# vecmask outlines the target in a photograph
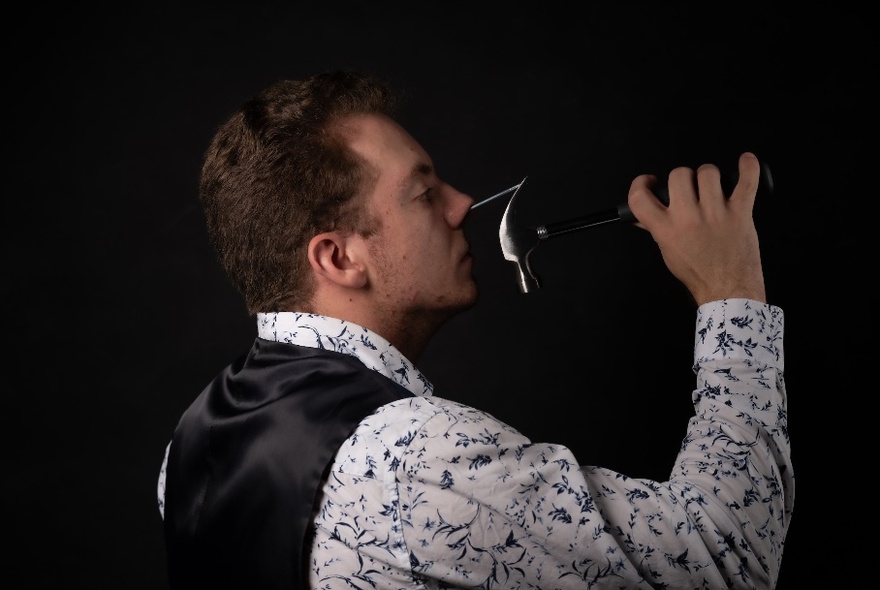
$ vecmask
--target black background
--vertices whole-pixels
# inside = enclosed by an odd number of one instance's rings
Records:
[[[861,474],[852,471],[857,410],[868,387],[852,383],[864,360],[854,347],[865,307],[865,253],[855,227],[871,213],[875,175],[864,154],[874,107],[867,97],[877,73],[869,18],[840,8],[793,9],[772,5],[664,3],[653,5],[563,5],[343,4],[274,8],[243,4],[201,8],[156,4],[114,9],[31,10],[6,26],[22,40],[7,47],[5,200],[2,218],[6,354],[6,507],[13,521],[6,551],[20,587],[165,588],[164,549],[155,486],[163,451],[180,414],[214,373],[249,346],[256,330],[208,247],[197,199],[198,167],[213,130],[242,100],[273,80],[337,67],[365,68],[386,78],[411,97],[402,119],[431,154],[443,178],[479,200],[529,177],[521,196],[520,221],[533,226],[605,209],[622,203],[634,175],[711,161],[734,170],[739,152],[751,149],[772,168],[776,191],[756,204],[769,298],[786,310],[786,355],[797,499],[778,588],[836,588],[862,574],[853,531],[866,524],[854,496]],[[440,394],[485,409],[535,439],[565,443],[583,463],[600,464],[637,477],[666,478],[691,412],[693,306],[664,266],[648,234],[630,225],[612,224],[543,241],[531,257],[545,287],[533,294],[519,294],[513,266],[501,257],[497,235],[504,199],[474,211],[467,228],[482,296],[478,305],[443,327],[419,363]]]

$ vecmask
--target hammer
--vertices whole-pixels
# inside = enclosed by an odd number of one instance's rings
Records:
[[[518,285],[521,293],[529,293],[541,288],[541,281],[530,264],[530,255],[537,245],[547,239],[567,233],[608,223],[620,221],[634,223],[636,219],[625,202],[616,207],[562,221],[540,225],[536,228],[524,226],[517,223],[516,218],[517,197],[527,177],[523,181],[498,195],[513,191],[501,221],[499,231],[500,246],[505,259],[514,263],[518,273]],[[773,191],[773,180],[768,165],[762,162],[759,183],[758,194],[764,193],[769,194]],[[721,184],[725,194],[730,195],[738,179],[738,173],[722,172]],[[665,183],[661,183],[653,191],[661,202],[668,207],[669,199]]]

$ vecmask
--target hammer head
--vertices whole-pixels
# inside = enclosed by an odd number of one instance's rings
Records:
[[[528,293],[541,288],[540,281],[531,268],[529,258],[532,251],[540,241],[537,230],[519,225],[516,221],[516,208],[517,198],[526,179],[525,177],[510,199],[508,203],[501,221],[499,231],[499,239],[502,252],[505,259],[514,263],[518,272],[519,288],[522,293]]]

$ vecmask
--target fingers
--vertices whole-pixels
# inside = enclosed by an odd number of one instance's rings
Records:
[[[628,204],[634,216],[638,221],[637,226],[650,231],[659,225],[668,222],[669,215],[673,212],[678,216],[693,218],[698,217],[699,213],[697,209],[700,199],[695,186],[695,172],[689,167],[679,167],[672,170],[668,176],[667,185],[668,205],[664,205],[655,194],[655,188],[663,188],[657,186],[657,178],[652,175],[641,175],[632,182],[628,198]]]
[[[697,170],[681,166],[671,171],[668,178],[668,205],[664,205],[655,195],[656,179],[650,175],[641,175],[633,180],[628,197],[628,204],[640,227],[649,231],[660,249],[667,267],[688,289],[697,303],[733,297],[746,297],[763,301],[765,296],[758,239],[751,213],[759,183],[760,165],[753,153],[743,153],[739,160],[739,181],[728,196],[724,193],[719,168],[713,164],[703,164]]]
[[[721,176],[719,168],[713,164],[703,164],[697,170],[696,175],[697,181],[698,199],[693,203],[694,207],[699,209],[699,215],[705,218],[715,219],[719,218],[727,207],[727,198],[721,186]]]
[[[652,226],[658,223],[664,213],[665,207],[656,197],[652,190],[658,179],[652,174],[644,174],[635,178],[631,184],[627,199],[627,204],[637,221],[635,225],[643,229],[647,229],[647,225],[641,221],[646,220]]]
[[[673,214],[683,219],[719,219],[732,207],[740,214],[751,214],[759,185],[761,166],[756,156],[750,152],[744,152],[738,160],[739,178],[735,188],[729,195],[725,193],[721,183],[721,172],[715,164],[705,162],[695,170],[684,166],[673,169],[668,176],[666,192],[669,204],[665,205],[656,196],[658,185],[655,175],[644,174],[634,179],[631,185],[627,200],[631,212],[637,220],[636,225],[647,230],[651,225],[662,222],[668,215]]]
[[[731,206],[736,207],[739,212],[744,213],[751,214],[759,186],[760,182],[761,166],[759,161],[753,153],[749,152],[741,154],[738,162],[739,178],[737,183],[729,199]]]

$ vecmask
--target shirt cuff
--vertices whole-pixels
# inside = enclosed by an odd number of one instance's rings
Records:
[[[778,307],[755,300],[742,298],[731,298],[706,303],[698,307],[694,351],[694,372],[701,365],[709,361],[736,358],[748,358],[775,366],[781,373],[784,369],[783,338],[783,310]]]

